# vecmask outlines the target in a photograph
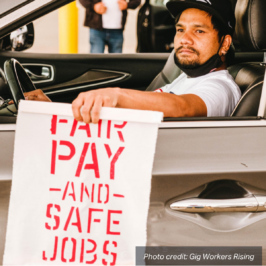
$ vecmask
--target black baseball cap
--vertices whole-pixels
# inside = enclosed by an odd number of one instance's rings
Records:
[[[232,4],[230,0],[170,0],[166,5],[171,14],[174,18],[185,10],[189,8],[196,8],[207,12],[214,16],[218,19],[224,24],[228,31],[228,34],[233,35],[235,28],[236,21]]]

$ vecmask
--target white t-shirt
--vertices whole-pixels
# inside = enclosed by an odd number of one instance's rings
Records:
[[[117,0],[102,0],[107,9],[105,13],[102,16],[102,25],[104,29],[122,29],[122,11],[119,9],[118,2]]]
[[[233,78],[227,70],[221,70],[204,75],[196,78],[192,78],[188,77],[184,72],[176,79],[172,83],[165,86],[160,89],[154,90],[157,92],[165,92],[172,93],[177,95],[190,94],[194,94],[200,97],[205,103],[207,107],[207,117],[218,116],[230,116],[241,96],[241,92],[238,86],[235,82]]]

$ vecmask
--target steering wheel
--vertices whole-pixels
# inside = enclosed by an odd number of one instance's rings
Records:
[[[23,93],[27,91],[37,90],[36,89],[34,85],[22,66],[17,60],[12,58],[13,59],[7,60],[4,64],[4,70],[9,87],[13,98],[14,103],[17,109],[18,109],[18,104],[21,99],[25,100],[24,94]]]

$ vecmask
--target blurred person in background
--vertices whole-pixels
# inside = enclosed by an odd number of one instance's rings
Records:
[[[140,4],[142,0],[129,0],[128,2],[124,0],[79,0],[82,5],[86,8],[86,15],[84,25],[90,28],[90,43],[91,47],[90,52],[93,53],[104,53],[105,45],[108,45],[108,53],[122,53],[123,37],[123,31],[125,26],[127,15],[127,8],[133,9],[137,8]]]

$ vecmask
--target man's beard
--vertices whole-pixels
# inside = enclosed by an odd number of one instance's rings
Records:
[[[176,64],[180,65],[182,68],[187,69],[194,69],[200,66],[200,64],[198,60],[190,60],[183,58],[185,59],[179,59],[177,55],[180,50],[184,48],[183,46],[182,46],[175,50],[175,56],[174,54]],[[192,51],[196,54],[199,55],[199,52],[193,48],[189,47],[184,49],[188,49]]]
[[[220,67],[221,67],[223,63],[218,53],[214,55],[210,58],[205,63],[201,64],[199,64],[198,60],[181,60],[177,57],[178,51],[179,50],[183,48],[178,48],[174,54],[174,61],[177,66],[178,67],[188,76],[192,78],[193,78],[205,75],[214,71]],[[196,50],[195,53],[199,54]]]

